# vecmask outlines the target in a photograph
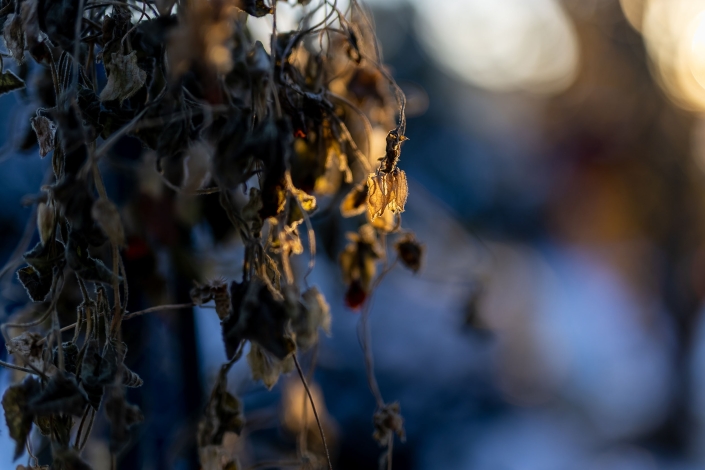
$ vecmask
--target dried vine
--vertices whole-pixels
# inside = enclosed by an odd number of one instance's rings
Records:
[[[398,403],[385,404],[374,383],[367,322],[370,295],[390,268],[387,240],[394,236],[396,258],[413,271],[419,270],[423,249],[410,232],[401,232],[401,217],[407,197],[406,175],[398,166],[406,126],[404,95],[383,66],[369,16],[355,0],[342,12],[337,0],[299,1],[300,28],[289,32],[278,32],[276,5],[260,0],[112,0],[4,0],[0,6],[7,55],[45,79],[51,99],[39,98],[31,123],[41,159],[50,154],[53,176],[34,199],[40,242],[28,251],[31,225],[0,274],[0,278],[25,262],[16,272],[31,301],[49,305],[44,314],[28,322],[6,322],[1,329],[14,362],[0,364],[29,374],[6,391],[2,402],[11,437],[16,441],[16,459],[27,449],[31,468],[40,465],[30,450],[30,432],[34,427],[50,441],[54,469],[89,469],[81,457],[99,410],[104,408],[110,425],[111,466],[130,440],[130,430],[143,419],[141,410],[125,400],[125,387],[140,387],[144,380],[125,366],[126,346],[121,339],[126,320],[154,311],[188,308],[213,302],[220,321],[228,362],[222,366],[195,436],[203,469],[238,469],[237,457],[224,454],[224,433],[240,433],[245,425],[241,401],[227,390],[227,373],[249,345],[247,357],[253,378],[272,388],[281,374],[297,368],[325,444],[326,440],[315,404],[296,354],[317,345],[319,329],[330,329],[329,304],[316,287],[309,287],[306,279],[316,260],[313,212],[346,192],[340,208],[343,217],[359,217],[359,227],[340,257],[348,308],[365,310],[361,318],[368,376],[379,406],[374,415],[374,437],[388,450],[384,457],[390,469],[394,434],[404,437]],[[186,198],[218,193],[220,205],[244,245],[242,279],[197,284],[191,292],[192,304],[161,305],[128,313],[128,282],[122,257],[128,246],[123,210],[110,199],[99,164],[122,138],[137,138],[145,149],[156,154],[156,170],[164,186]],[[76,322],[61,326],[58,305],[69,275],[75,276],[82,301],[76,308]],[[272,18],[269,51],[249,34],[248,17]],[[26,87],[23,78],[0,63],[0,95]],[[305,228],[310,259],[306,273],[299,273],[290,260],[305,251],[299,230]],[[388,132],[384,152],[377,156],[371,142],[373,130]],[[303,438],[297,466],[313,466]],[[110,247],[108,264],[97,254],[103,245]],[[64,342],[61,333],[73,330],[72,338]],[[326,446],[325,464],[333,468]]]

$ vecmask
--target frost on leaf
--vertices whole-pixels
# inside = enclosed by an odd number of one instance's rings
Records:
[[[268,389],[271,389],[277,382],[281,374],[290,372],[294,369],[294,364],[292,356],[287,356],[284,360],[280,360],[267,352],[266,350],[255,343],[251,343],[251,349],[247,356],[248,363],[251,369],[253,380],[261,380]]]
[[[383,215],[386,208],[393,213],[403,212],[407,200],[408,190],[406,176],[404,171],[395,168],[392,172],[388,173],[380,172],[368,175],[368,210],[371,220]]]
[[[25,38],[22,20],[20,15],[11,14],[7,16],[3,30],[3,35],[7,49],[12,57],[20,64],[22,64],[24,60]]]
[[[25,83],[11,71],[4,71],[0,76],[0,95],[25,87]]]
[[[36,116],[31,119],[31,126],[36,134],[39,146],[39,153],[42,158],[54,149],[55,141],[56,127],[52,121],[43,116]]]
[[[405,439],[405,432],[403,424],[403,418],[400,413],[400,406],[398,401],[390,404],[386,404],[376,411],[373,417],[374,426],[375,430],[373,434],[374,439],[382,446],[388,446],[395,433],[403,442]]]
[[[108,75],[108,81],[105,87],[100,94],[100,100],[105,101],[118,100],[122,101],[131,97],[145,84],[146,78],[146,72],[139,68],[137,64],[137,52],[134,51],[127,55],[112,53],[110,62],[106,63]]]

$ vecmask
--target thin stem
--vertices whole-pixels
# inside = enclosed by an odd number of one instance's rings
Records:
[[[79,448],[81,434],[86,419],[91,409],[92,409],[90,405],[87,405],[84,410],[77,432],[75,439],[74,448],[77,449]]]
[[[298,360],[295,352],[292,356],[301,380],[304,386],[313,410],[314,415],[319,429],[326,456],[329,470],[333,469],[325,436],[315,404],[308,385]]]

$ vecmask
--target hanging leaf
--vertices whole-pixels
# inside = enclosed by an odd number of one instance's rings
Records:
[[[6,423],[8,427],[10,435],[16,442],[14,457],[16,460],[24,451],[25,443],[32,426],[33,415],[29,410],[29,402],[35,398],[41,391],[41,387],[39,381],[30,376],[20,383],[9,387],[4,394],[2,400]]]
[[[31,126],[36,134],[39,145],[39,151],[40,157],[44,158],[48,153],[54,150],[55,144],[56,125],[50,120],[43,116],[36,116],[31,119]]]
[[[330,308],[322,293],[315,286],[310,288],[302,294],[302,300],[297,311],[297,317],[292,320],[292,327],[296,335],[296,341],[298,346],[303,349],[307,349],[314,345],[318,340],[318,328],[322,329],[329,334],[331,323]]]
[[[400,413],[400,406],[398,402],[384,405],[374,413],[373,420],[375,430],[372,437],[382,446],[388,446],[395,433],[404,443],[405,439],[404,421]]]
[[[247,360],[251,370],[253,380],[261,380],[268,389],[271,389],[277,382],[281,374],[287,373],[292,371],[294,367],[294,363],[291,356],[287,356],[284,360],[280,360],[269,353],[263,348],[256,343],[251,343],[251,347],[247,356]]]
[[[368,178],[368,185],[369,189],[368,198],[368,209],[371,219],[381,216],[386,210],[396,213],[403,212],[408,193],[408,187],[405,172],[396,168],[392,172],[388,173],[379,172],[375,174],[370,174]]]
[[[228,367],[222,367],[215,384],[208,404],[205,411],[204,415],[199,424],[198,431],[198,441],[199,447],[204,447],[213,445],[217,446],[221,446],[223,442],[223,437],[226,432],[232,432],[239,435],[243,428],[245,423],[243,415],[242,403],[239,399],[227,391],[227,377]]]
[[[395,249],[403,265],[410,269],[415,273],[418,272],[421,267],[424,250],[424,246],[419,242],[416,239],[412,232],[408,232],[400,240],[395,243]]]
[[[141,88],[144,86],[146,79],[146,72],[137,66],[137,51],[133,51],[127,55],[121,55],[116,53],[112,53],[110,62],[106,64],[108,76],[108,81],[105,87],[100,94],[100,101],[118,100],[122,101],[131,97]]]
[[[29,409],[35,414],[55,414],[82,415],[87,401],[87,397],[84,391],[79,388],[74,375],[59,371],[53,375],[41,393],[33,398],[28,404]]]
[[[101,198],[94,202],[91,212],[93,218],[107,236],[111,243],[118,247],[125,246],[125,235],[119,212],[116,206],[107,199]]]
[[[19,15],[11,14],[7,16],[3,29],[3,36],[7,49],[12,57],[16,60],[18,64],[22,64],[24,61],[25,37],[21,16]]]
[[[7,70],[0,73],[0,95],[25,87],[25,83],[11,71]]]

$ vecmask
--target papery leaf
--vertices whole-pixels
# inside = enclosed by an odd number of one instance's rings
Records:
[[[6,347],[9,353],[11,353],[19,365],[28,365],[37,370],[48,375],[53,374],[56,370],[55,366],[50,362],[50,355],[46,348],[46,343],[40,343],[45,338],[41,335],[34,332],[25,332],[20,335],[11,339],[6,343]]]
[[[318,339],[318,329],[320,328],[329,333],[331,324],[330,308],[322,293],[315,286],[310,288],[302,294],[302,300],[297,311],[297,316],[292,321],[292,327],[296,335],[296,339],[297,345],[303,349],[307,349],[314,345]]]
[[[247,356],[247,360],[251,370],[253,380],[261,380],[268,389],[271,389],[277,382],[281,374],[287,373],[293,370],[294,366],[293,360],[291,356],[287,356],[284,360],[280,360],[255,343],[251,343],[250,351]]]

